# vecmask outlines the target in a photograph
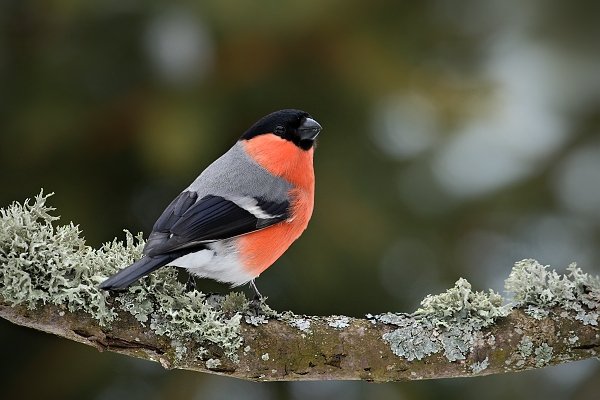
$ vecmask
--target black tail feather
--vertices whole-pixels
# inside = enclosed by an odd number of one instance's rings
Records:
[[[120,271],[103,282],[99,286],[100,289],[107,290],[119,290],[127,288],[131,284],[140,278],[149,274],[150,273],[163,266],[174,259],[174,257],[167,255],[153,257],[145,256],[131,265]]]

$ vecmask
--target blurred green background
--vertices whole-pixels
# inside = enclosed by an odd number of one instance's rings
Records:
[[[309,314],[342,314],[360,317],[367,312],[412,311],[426,294],[442,292],[463,275],[478,289],[493,288],[500,291],[514,261],[531,256],[561,269],[574,260],[585,270],[598,273],[600,246],[600,10],[597,1],[572,2],[444,0],[407,1],[307,0],[246,2],[227,0],[184,1],[88,0],[2,0],[0,8],[0,205],[33,196],[42,187],[57,194],[50,200],[62,216],[62,223],[78,222],[91,246],[123,236],[122,229],[148,232],[165,205],[209,163],[229,148],[250,123],[276,109],[292,107],[308,110],[324,127],[316,154],[317,192],[315,214],[307,232],[257,283],[273,308]],[[418,399],[506,399],[592,399],[600,392],[600,371],[597,360],[517,374],[475,378],[374,385],[362,382],[329,382],[260,384],[183,371],[165,371],[156,364],[105,353],[1,321],[0,338],[4,344],[1,380],[3,398],[86,399]],[[227,290],[203,280],[200,290]]]

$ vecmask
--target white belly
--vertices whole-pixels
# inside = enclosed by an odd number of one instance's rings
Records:
[[[225,240],[208,244],[209,249],[202,250],[184,255],[169,263],[171,265],[184,268],[189,272],[196,276],[203,278],[209,278],[218,281],[232,284],[232,286],[238,286],[247,283],[256,277],[252,275],[244,269],[231,240]]]

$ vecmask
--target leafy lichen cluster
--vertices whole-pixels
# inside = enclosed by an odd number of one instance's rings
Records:
[[[32,201],[28,199],[22,204],[16,202],[0,211],[0,294],[3,301],[11,305],[24,304],[33,309],[40,303],[50,303],[66,307],[70,311],[82,310],[89,314],[103,326],[107,326],[118,317],[118,308],[131,313],[138,321],[149,326],[156,334],[165,335],[180,344],[176,353],[181,357],[184,353],[179,348],[191,340],[197,342],[209,341],[218,345],[232,358],[242,342],[240,334],[240,314],[232,312],[235,307],[244,308],[241,299],[233,298],[226,302],[227,314],[220,311],[218,305],[208,304],[204,295],[196,291],[186,292],[185,286],[177,281],[174,271],[167,268],[159,270],[134,285],[111,301],[108,293],[98,289],[100,283],[118,270],[128,265],[141,255],[143,240],[139,234],[136,239],[127,231],[125,243],[115,240],[96,250],[86,245],[77,226],[71,224],[55,227],[53,222],[59,219],[51,214],[54,208],[45,205],[49,195],[41,193]]]
[[[28,199],[22,205],[16,202],[4,209],[0,209],[0,292],[4,300],[12,305],[25,303],[30,308],[35,308],[38,303],[51,303],[65,306],[71,311],[82,310],[94,316],[103,326],[115,319],[116,311],[106,303],[107,293],[97,290],[96,286],[105,278],[108,270],[117,270],[112,264],[125,264],[132,259],[138,248],[129,234],[126,245],[118,242],[106,243],[99,251],[86,246],[77,226],[70,224],[56,227],[51,223],[59,218],[51,215],[53,208],[46,205],[46,200],[52,194],[44,195],[42,191],[32,202]]]
[[[548,315],[550,309],[557,307],[576,312],[576,319],[587,325],[597,326],[600,306],[600,279],[583,272],[573,262],[567,269],[568,273],[562,275],[532,259],[527,259],[516,263],[505,283],[506,290],[512,293],[516,306],[525,308],[527,313],[535,318],[540,319]]]
[[[381,322],[396,325],[397,329],[383,335],[384,340],[390,342],[393,353],[409,360],[420,360],[429,355],[443,351],[449,361],[464,360],[468,354],[475,339],[475,334],[483,328],[492,324],[496,319],[507,315],[509,311],[508,307],[502,305],[502,296],[490,290],[489,293],[472,291],[471,286],[466,280],[461,278],[456,282],[454,287],[441,294],[433,296],[429,294],[421,303],[421,307],[412,316],[396,314],[385,314],[375,317]]]
[[[458,280],[453,288],[439,295],[428,295],[421,303],[421,307],[413,315],[399,314],[385,314],[375,317],[378,321],[397,326],[394,331],[384,334],[383,338],[388,341],[394,354],[410,360],[420,360],[427,356],[443,351],[446,358],[451,361],[464,360],[470,353],[478,332],[499,318],[507,315],[515,307],[523,308],[525,312],[537,319],[545,318],[556,307],[560,307],[562,315],[567,316],[569,311],[573,311],[576,319],[587,325],[597,326],[600,306],[600,279],[584,273],[573,263],[567,268],[568,274],[561,275],[536,261],[531,259],[517,262],[505,283],[506,291],[513,293],[513,305],[503,305],[504,298],[491,290],[487,293],[472,291],[470,284],[462,278]],[[528,336],[523,338],[518,348],[520,359],[516,366],[522,367],[528,358],[533,357],[536,367],[547,365],[553,357],[553,348],[546,343],[540,343],[536,347]],[[475,363],[470,367],[474,373],[486,368],[487,363]]]
[[[428,295],[422,300],[420,308],[415,312],[415,316],[427,316],[436,326],[446,326],[456,323],[463,323],[467,321],[477,329],[490,325],[499,317],[508,315],[508,308],[502,305],[503,301],[502,296],[490,289],[488,293],[476,291],[473,291],[471,285],[467,280],[460,278],[455,284],[455,286],[444,293],[436,295]]]
[[[476,374],[480,373],[489,367],[489,359],[487,356],[483,361],[479,362],[476,362],[469,366],[469,367],[474,374]]]

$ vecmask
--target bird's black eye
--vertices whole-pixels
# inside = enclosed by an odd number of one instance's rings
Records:
[[[275,134],[279,135],[283,135],[285,132],[285,128],[283,126],[279,125],[275,127],[274,132]]]

